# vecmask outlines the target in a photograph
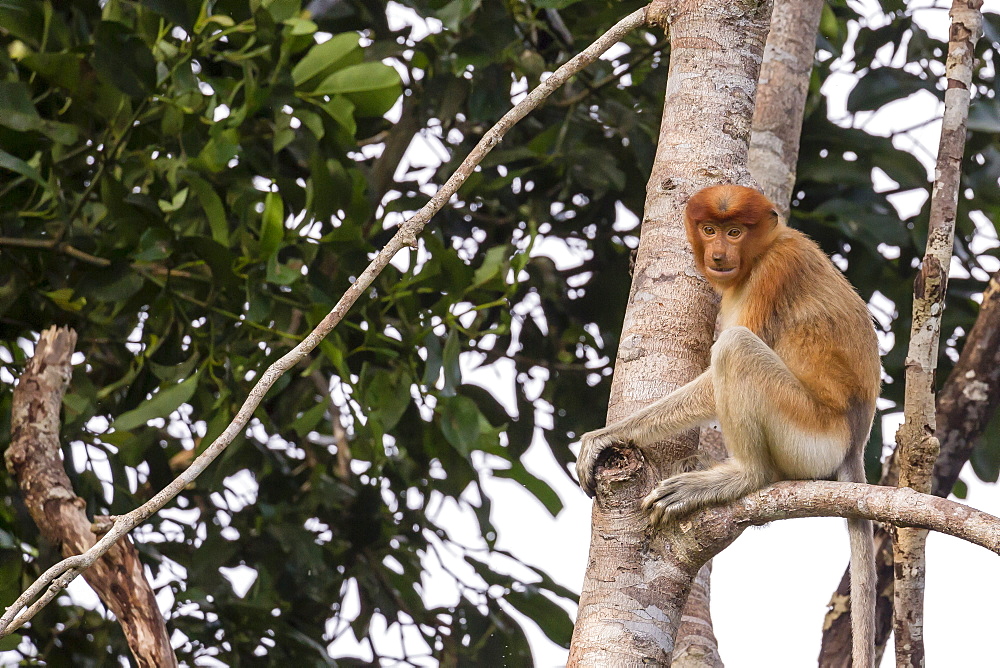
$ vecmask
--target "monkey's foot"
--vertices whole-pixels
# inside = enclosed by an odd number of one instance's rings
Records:
[[[613,435],[605,428],[586,433],[581,438],[581,447],[576,466],[576,470],[579,481],[581,487],[588,496],[594,497],[596,492],[596,482],[595,473],[598,460],[601,454],[610,447],[625,444],[620,438]]]
[[[649,515],[650,523],[655,527],[665,524],[677,517],[681,516],[694,509],[693,504],[688,499],[684,489],[683,481],[678,480],[687,474],[682,474],[661,482],[646,496],[642,503],[642,507]]]
[[[704,506],[727,503],[767,484],[770,480],[765,475],[748,473],[744,466],[733,460],[728,460],[705,471],[682,473],[660,482],[644,500],[642,506],[650,515],[650,520],[654,526]]]

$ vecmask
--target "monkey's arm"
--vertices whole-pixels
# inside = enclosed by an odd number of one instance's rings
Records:
[[[631,442],[640,448],[711,420],[716,415],[713,383],[710,370],[706,370],[696,379],[626,418],[606,427],[584,434],[581,439],[581,448],[576,467],[581,487],[590,496],[594,496],[596,489],[594,470],[599,456],[608,446]]]

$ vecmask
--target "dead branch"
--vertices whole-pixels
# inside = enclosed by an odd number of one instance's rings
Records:
[[[64,555],[73,555],[90,548],[98,541],[91,520],[87,518],[85,502],[75,494],[60,455],[60,411],[62,399],[72,374],[71,362],[77,334],[71,329],[52,327],[42,333],[32,356],[13,391],[12,406],[12,439],[5,456],[7,468],[17,481],[28,510],[44,538],[60,548]],[[127,539],[117,543],[83,575],[103,602],[116,616],[139,666],[177,666],[164,620],[134,545]]]

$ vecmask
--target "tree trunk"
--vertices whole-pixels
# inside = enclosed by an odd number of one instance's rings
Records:
[[[17,481],[28,510],[45,539],[60,547],[64,556],[79,554],[91,547],[97,540],[91,521],[87,518],[84,501],[75,495],[60,456],[59,419],[62,398],[72,373],[70,362],[76,339],[75,331],[54,327],[42,333],[33,355],[14,390],[12,410],[12,440],[5,457],[8,469]],[[165,624],[134,546],[126,536],[83,575],[103,602],[117,617],[138,665],[153,667],[177,666]]]
[[[945,107],[930,207],[927,247],[914,289],[913,320],[905,374],[905,421],[896,435],[900,466],[899,484],[926,493],[930,492],[934,465],[940,449],[937,437],[934,394],[941,321],[945,304],[959,192],[962,157],[964,153],[975,45],[982,29],[981,0],[954,0],[950,14],[952,22],[946,68],[947,80]],[[919,668],[925,664],[923,638],[923,599],[926,575],[925,546],[927,531],[898,526],[893,542],[894,575],[894,631],[897,666]]]
[[[713,334],[717,300],[705,281],[697,274],[685,239],[681,214],[688,197],[701,187],[722,182],[749,183],[746,163],[754,96],[770,12],[770,3],[683,0],[678,2],[653,2],[646,16],[669,29],[671,55],[663,117],[656,157],[649,182],[640,242],[614,377],[608,413],[609,421],[623,417],[691,379],[706,366]],[[632,666],[669,664],[684,603],[701,563],[682,562],[651,535],[638,503],[654,482],[666,476],[673,463],[695,452],[696,434],[691,433],[644,451],[620,449],[598,470],[598,496],[594,505],[590,557],[569,657],[569,666]]]
[[[759,80],[749,157],[749,168],[758,185],[776,206],[781,216],[787,219],[794,187],[804,111],[814,59],[816,36],[823,6],[823,0],[776,0]]]
[[[822,0],[775,0],[760,73],[754,110],[748,164],[752,176],[765,195],[774,202],[780,214],[787,219],[795,180],[804,110],[814,58],[815,39],[823,5]],[[723,668],[710,616],[709,587],[710,564],[695,579],[678,633],[672,664],[673,668]],[[718,461],[727,457],[720,431],[703,429],[699,449]]]

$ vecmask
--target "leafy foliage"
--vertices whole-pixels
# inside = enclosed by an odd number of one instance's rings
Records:
[[[9,440],[10,388],[38,331],[55,323],[75,327],[83,356],[64,404],[65,457],[77,491],[95,514],[124,512],[151,497],[223,430],[258,374],[322,318],[407,214],[420,207],[518,93],[584,47],[640,2],[409,0],[405,2],[262,0],[110,0],[105,3],[8,0],[0,6],[0,442]],[[563,466],[573,460],[568,444],[602,421],[637,233],[623,209],[641,216],[645,183],[654,155],[668,61],[661,35],[639,31],[615,60],[600,60],[514,129],[428,228],[417,248],[398,258],[308,362],[285,376],[260,406],[251,427],[176,503],[136,532],[136,540],[164,595],[183,661],[216,659],[227,664],[288,661],[303,665],[355,662],[351,634],[385,656],[385,626],[396,627],[425,652],[396,658],[447,665],[529,664],[531,654],[518,614],[531,618],[554,643],[568,645],[571,624],[563,605],[575,596],[541,571],[526,580],[507,575],[491,518],[491,503],[480,483],[488,474],[516,480],[555,515],[563,501],[519,461],[538,432]],[[874,109],[919,90],[939,95],[942,45],[921,32],[903,8],[886,2],[887,24],[871,28],[842,1],[826,9],[804,136],[794,222],[839,256],[866,300],[877,291],[896,309],[881,319],[887,334],[886,373],[900,380],[914,261],[923,247],[927,211],[901,222],[887,192],[874,192],[875,173],[885,173],[903,192],[929,189],[925,167],[887,138],[829,121],[822,86],[858,23],[852,66],[863,76],[848,101],[850,111]],[[997,221],[995,37],[981,43],[966,182],[971,192],[961,203],[957,258],[970,277],[951,281],[942,377],[974,317],[986,261],[970,212]],[[24,630],[18,652],[52,663],[110,663],[129,653],[115,624],[63,598]],[[0,601],[9,601],[58,556],[29,521],[10,476],[0,475]],[[483,549],[463,546],[435,516],[445,502],[464,508],[478,525]],[[451,603],[430,605],[423,574],[460,562]],[[499,362],[509,365],[512,388],[482,387],[470,369]],[[998,461],[999,441],[986,439],[976,473]],[[887,65],[875,55],[887,47],[902,52],[906,68]],[[426,166],[406,148],[423,143],[438,158]],[[899,402],[901,383],[889,382],[885,397]]]

